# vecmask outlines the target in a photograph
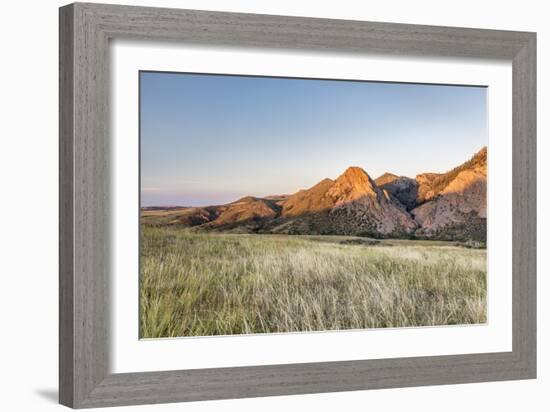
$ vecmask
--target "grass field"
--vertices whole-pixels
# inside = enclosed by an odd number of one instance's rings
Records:
[[[140,334],[144,338],[308,331],[484,323],[486,319],[486,250],[469,249],[448,243],[431,241],[385,240],[375,245],[349,244],[350,237],[332,236],[297,236],[220,234],[194,233],[181,229],[144,226],[141,233]]]

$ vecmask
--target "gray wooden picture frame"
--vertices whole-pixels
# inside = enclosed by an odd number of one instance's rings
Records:
[[[76,3],[60,8],[60,218],[59,397],[62,404],[75,408],[267,396],[536,378],[536,33],[277,16]],[[203,45],[210,44],[359,53],[380,53],[505,59],[512,62],[513,82],[513,233],[513,348],[510,352],[242,367],[117,374],[109,374],[108,318],[109,194],[109,98],[109,40],[118,38],[182,42]]]

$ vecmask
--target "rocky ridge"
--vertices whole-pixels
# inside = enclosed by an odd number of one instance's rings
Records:
[[[373,237],[414,237],[434,239],[486,241],[487,148],[483,148],[468,161],[446,173],[422,173],[413,178],[386,173],[374,180],[361,167],[350,167],[334,180],[327,178],[313,186],[290,195],[270,196],[262,198],[249,196],[225,205],[191,208],[171,208],[164,211],[160,208],[142,209],[142,223],[153,225],[174,225],[209,231],[228,231],[242,233],[268,233],[334,235],[355,235]]]

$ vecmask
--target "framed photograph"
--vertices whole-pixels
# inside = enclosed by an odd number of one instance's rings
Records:
[[[535,33],[76,3],[60,8],[60,403],[75,408],[267,396],[536,378],[536,37]]]

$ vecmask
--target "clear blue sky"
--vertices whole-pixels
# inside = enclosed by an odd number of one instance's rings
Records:
[[[228,203],[246,195],[260,196],[292,193],[311,186],[326,177],[335,178],[350,166],[360,166],[374,178],[386,172],[413,177],[423,172],[444,172],[462,163],[487,144],[486,88],[409,84],[268,78],[258,77],[141,72],[141,206],[162,205],[185,205],[192,206]]]

